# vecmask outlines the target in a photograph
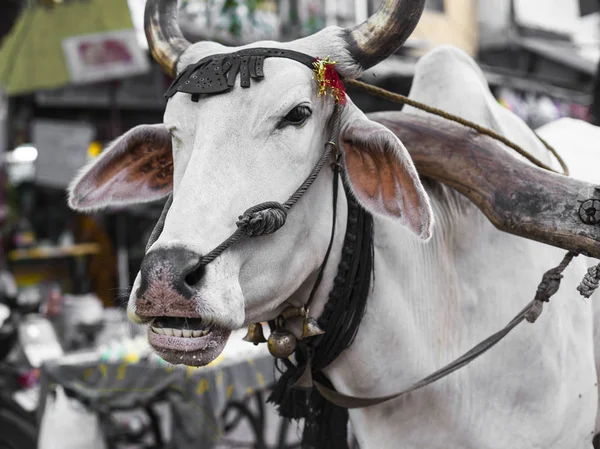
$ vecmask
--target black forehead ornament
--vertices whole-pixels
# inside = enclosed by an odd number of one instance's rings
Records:
[[[291,50],[268,48],[251,48],[232,53],[210,55],[193,64],[186,67],[175,79],[164,95],[168,99],[178,92],[191,94],[192,101],[197,102],[202,94],[217,94],[230,91],[234,86],[238,74],[240,74],[240,87],[249,88],[251,79],[264,79],[264,59],[270,57],[286,58],[294,60],[306,66],[314,72],[319,83],[319,95],[325,94],[329,88],[336,102],[344,105],[346,100],[344,87],[337,72],[334,67],[336,63],[328,58],[321,59]]]

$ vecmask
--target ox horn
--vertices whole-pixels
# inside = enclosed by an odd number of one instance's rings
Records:
[[[384,60],[402,46],[414,30],[419,21],[424,9],[425,0],[383,0],[377,11],[364,22],[348,30],[346,37],[348,49],[356,62],[365,70]]]
[[[168,74],[174,77],[177,73],[177,62],[184,51],[190,46],[190,42],[185,39],[182,34],[177,21],[177,0],[148,0],[146,4],[144,24],[145,32],[149,47],[154,58]]]

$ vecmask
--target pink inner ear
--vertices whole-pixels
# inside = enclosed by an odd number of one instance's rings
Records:
[[[426,238],[430,235],[431,211],[428,199],[408,154],[392,133],[383,127],[365,126],[357,126],[354,122],[345,132],[343,138],[343,146],[347,174],[356,196],[366,207],[374,212],[400,219],[408,227],[419,235]]]
[[[111,204],[118,204],[148,201],[162,197],[172,191],[173,175],[173,166],[170,136],[166,130],[162,126],[142,126],[135,128],[113,144],[75,185],[72,194],[72,202],[75,207],[95,207]]]

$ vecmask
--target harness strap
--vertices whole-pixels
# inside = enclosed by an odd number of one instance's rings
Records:
[[[558,291],[563,271],[577,254],[569,251],[558,266],[547,271],[544,275],[538,287],[535,298],[522,310],[502,329],[489,337],[455,360],[404,390],[398,393],[383,397],[371,398],[363,398],[343,394],[327,387],[317,381],[313,381],[313,385],[325,399],[338,406],[349,409],[362,408],[376,405],[405,395],[428,385],[442,378],[467,365],[497,344],[519,324],[525,320],[532,323],[538,318],[542,311],[544,302],[549,302],[550,297]]]
[[[210,55],[193,64],[186,67],[174,80],[164,95],[166,99],[170,98],[178,92],[192,94],[192,101],[198,102],[200,95],[219,94],[229,92],[234,86],[236,78],[240,74],[240,87],[249,88],[251,84],[249,79],[264,79],[263,67],[265,58],[276,57],[294,60],[313,70],[315,58],[306,54],[286,49],[256,47],[245,49],[230,53]]]

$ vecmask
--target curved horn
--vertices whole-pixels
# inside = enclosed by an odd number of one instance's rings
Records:
[[[384,0],[377,11],[364,22],[348,30],[346,38],[349,50],[356,62],[365,70],[384,60],[402,46],[414,30],[424,10],[425,0]]]
[[[177,63],[182,53],[190,46],[190,42],[185,39],[182,34],[177,21],[177,0],[148,0],[146,4],[144,24],[145,32],[149,47],[154,58],[168,74],[174,77],[177,73]]]

